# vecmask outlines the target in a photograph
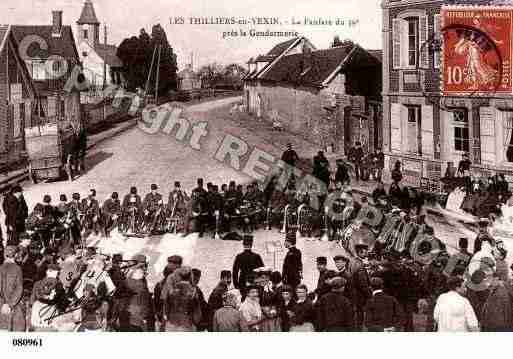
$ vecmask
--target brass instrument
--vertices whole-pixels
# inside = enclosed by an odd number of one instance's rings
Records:
[[[172,231],[175,235],[177,232],[177,223],[175,218],[176,207],[178,202],[176,196],[177,198],[176,192],[173,196],[174,200],[173,207],[171,213],[171,215],[169,221],[170,223],[168,227],[170,232],[171,232],[171,225],[172,227]]]

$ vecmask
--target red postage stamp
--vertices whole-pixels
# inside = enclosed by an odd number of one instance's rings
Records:
[[[443,49],[442,76],[442,95],[457,95],[501,93],[512,93],[511,72],[513,17],[513,7],[493,7],[477,6],[473,7],[457,6],[448,6],[443,8],[441,13],[442,19]]]

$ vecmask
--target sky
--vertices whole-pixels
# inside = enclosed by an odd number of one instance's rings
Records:
[[[341,39],[350,39],[369,49],[382,49],[381,28],[382,19],[380,0],[226,0],[222,1],[202,0],[92,0],[98,19],[102,24],[99,41],[103,41],[103,24],[108,26],[108,43],[118,45],[124,38],[139,34],[139,29],[144,28],[149,32],[154,24],[160,23],[166,31],[168,39],[178,58],[178,65],[180,69],[190,62],[192,52],[194,68],[209,63],[216,62],[221,64],[238,63],[244,65],[249,58],[264,54],[276,44],[289,38],[286,37],[250,37],[250,29],[261,31],[296,31],[307,38],[318,48],[328,47],[334,36],[338,35]],[[63,24],[72,26],[74,30],[85,0],[0,0],[0,24],[51,24],[51,10],[63,10]],[[282,23],[278,25],[261,24],[231,25],[190,25],[189,17],[233,17],[237,19],[264,18],[277,18]],[[333,25],[292,25],[292,18],[303,23],[305,17],[314,20],[332,21]],[[184,17],[185,25],[171,24],[170,20],[176,17]],[[223,38],[223,32],[229,32],[233,30],[239,35]],[[335,25],[336,18],[344,20],[344,25]],[[348,26],[348,20],[357,20],[356,25]],[[240,35],[240,30],[244,30],[247,36]]]

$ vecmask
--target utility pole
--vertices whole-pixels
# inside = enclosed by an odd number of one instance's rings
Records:
[[[155,46],[152,58],[152,63],[151,61],[150,69],[148,74],[147,81],[145,86],[144,93],[145,99],[146,97],[146,95],[149,89],[149,85],[151,76],[153,70],[153,66],[155,58],[157,48]]]
[[[159,45],[158,59],[156,73],[155,93],[155,104],[158,104],[158,97],[159,79],[159,75],[161,56],[161,51],[162,47],[163,46]]]

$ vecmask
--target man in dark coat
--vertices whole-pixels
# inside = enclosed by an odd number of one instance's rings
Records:
[[[362,174],[362,160],[364,156],[365,155],[362,147],[360,142],[356,140],[355,145],[355,146],[350,148],[348,155],[349,160],[353,163],[355,172],[356,180],[357,181],[359,181]]]
[[[17,185],[12,188],[12,190],[5,197],[3,203],[3,209],[5,216],[5,225],[7,229],[7,244],[18,245],[19,241],[19,235],[25,231],[25,221],[28,217],[28,208],[24,198],[21,186]]]
[[[403,326],[402,322],[403,318],[402,311],[398,302],[393,296],[388,295],[383,292],[384,284],[383,279],[374,276],[370,281],[373,292],[365,307],[365,322],[364,324],[368,331],[378,332],[389,331],[399,331]]]
[[[283,262],[282,277],[283,284],[289,285],[295,289],[301,282],[303,269],[302,262],[302,255],[300,250],[296,248],[296,232],[290,230],[286,235],[285,246],[288,250]]]
[[[327,282],[327,275],[328,271],[327,266],[327,258],[325,257],[318,257],[316,261],[318,272],[319,270],[319,277],[317,282],[317,286],[315,292],[318,297],[322,296],[330,291],[330,287],[328,283]]]
[[[17,247],[8,245],[5,250],[5,261],[0,267],[0,330],[5,330],[9,331],[22,332],[26,330],[25,309],[25,305],[23,301],[23,283],[22,268],[15,263],[15,258],[17,251]]]
[[[487,218],[481,218],[478,223],[478,234],[474,242],[474,249],[473,254],[474,254],[480,251],[482,246],[482,242],[484,241],[488,241],[492,244],[495,242],[493,238],[490,234],[488,230],[488,228],[489,222]]]
[[[209,318],[209,331],[212,331],[212,321],[214,313],[219,309],[223,307],[223,296],[228,290],[231,284],[232,280],[232,273],[228,270],[222,270],[220,276],[220,281],[217,285],[212,291],[210,295],[208,300]]]
[[[370,286],[370,282],[367,270],[364,264],[364,259],[366,259],[368,250],[368,246],[361,244],[355,245],[356,257],[352,263],[350,271],[352,278],[351,283],[353,288],[354,302],[356,314],[356,323],[357,328],[361,328],[363,324],[364,310],[367,300],[373,295]]]
[[[297,151],[293,150],[291,142],[287,144],[287,148],[283,153],[281,159],[281,160],[289,165],[294,167],[299,159],[299,157],[296,152]]]
[[[245,235],[243,238],[243,245],[244,251],[236,256],[233,266],[232,274],[234,287],[240,291],[242,296],[245,296],[248,279],[255,269],[259,268],[264,266],[263,260],[259,254],[252,252],[253,236],[249,235]]]
[[[112,229],[116,226],[121,215],[121,203],[119,199],[119,196],[117,192],[113,192],[110,198],[105,201],[102,207],[102,212],[103,220],[102,220],[104,227],[105,236],[110,238],[110,233]]]
[[[151,226],[156,218],[159,209],[163,210],[164,208],[163,203],[163,199],[161,194],[157,192],[158,186],[155,184],[151,184],[150,189],[150,193],[146,194],[144,199],[142,205],[144,216],[144,224],[149,232],[156,230]]]
[[[355,331],[354,318],[354,312],[352,303],[344,294],[344,288],[347,282],[344,278],[336,277],[331,282],[332,289],[329,293],[319,298],[316,305],[317,311],[316,319],[317,323],[317,327],[319,331],[331,332],[344,331]]]
[[[317,155],[313,159],[313,176],[317,178],[329,187],[330,177],[329,162],[324,155],[323,151],[319,151]]]

